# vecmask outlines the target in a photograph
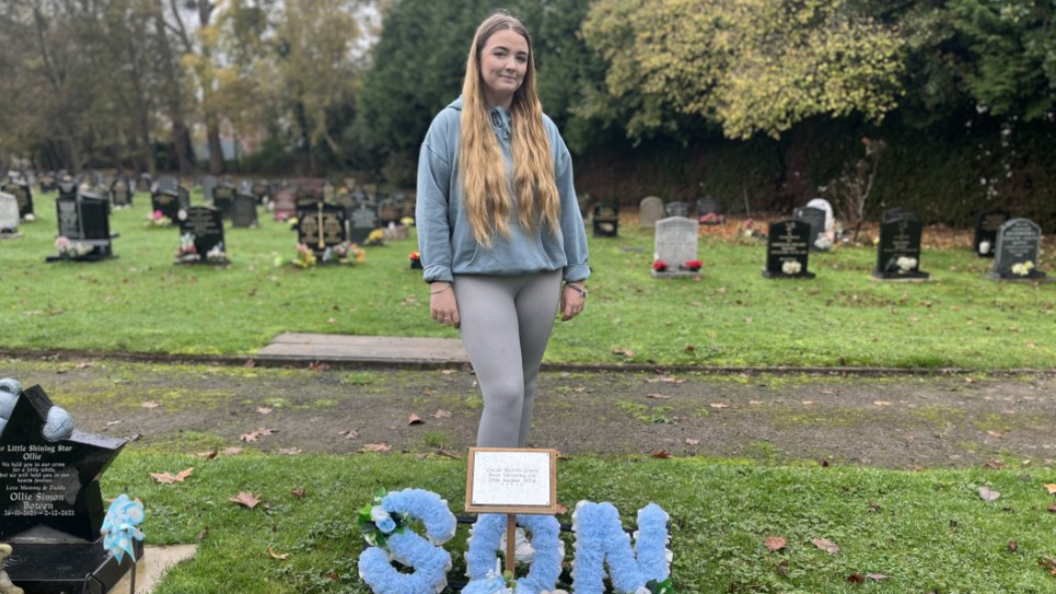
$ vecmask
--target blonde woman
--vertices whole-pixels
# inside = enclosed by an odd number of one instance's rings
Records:
[[[487,18],[477,30],[469,52],[462,96],[436,115],[421,147],[418,175],[417,226],[425,280],[430,284],[430,311],[434,320],[461,329],[462,339],[474,367],[485,402],[476,443],[482,447],[525,447],[531,420],[538,372],[558,309],[566,322],[582,312],[587,292],[582,282],[589,276],[587,244],[575,193],[570,155],[554,123],[542,113],[535,86],[534,58],[531,39],[522,22],[502,11]]]

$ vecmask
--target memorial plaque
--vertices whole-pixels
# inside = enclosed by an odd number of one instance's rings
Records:
[[[808,271],[810,224],[801,221],[789,220],[775,222],[770,224],[767,242],[766,267],[763,272],[764,278],[814,278],[815,274]]]
[[[873,273],[873,277],[882,280],[911,279],[928,279],[930,274],[920,271],[921,244],[923,225],[922,220],[906,210],[901,216],[891,216],[881,223],[877,260],[877,268]]]
[[[317,202],[314,209],[298,209],[297,213],[298,221],[298,241],[312,249],[317,255],[322,253],[327,249],[348,241],[345,217],[345,210],[340,207]]]
[[[220,244],[223,251],[224,233],[222,213],[218,209],[202,206],[195,206],[181,211],[178,220],[181,236],[189,234],[194,236],[194,242],[195,250],[200,257],[199,261],[204,262],[209,251]]]
[[[556,450],[481,448],[469,448],[467,475],[467,490],[465,510],[471,513],[541,514],[550,515],[557,513],[556,484]]]
[[[163,216],[175,221],[181,206],[178,190],[165,188],[159,189],[152,194],[152,210],[156,212],[160,211]]]
[[[984,211],[979,214],[977,221],[973,243],[973,249],[978,256],[983,257],[993,258],[996,252],[996,244],[998,231],[1002,225],[1010,219],[1010,215],[1006,210],[998,208]]]
[[[823,233],[825,226],[826,215],[824,211],[820,209],[812,207],[803,207],[794,209],[792,219],[805,222],[810,225],[809,245],[812,252],[828,251],[829,244],[821,243],[826,246],[823,249],[819,244],[818,239]]]
[[[1017,218],[1006,222],[998,229],[995,259],[990,277],[999,280],[1037,280],[1044,279],[1048,276],[1038,269],[1042,233],[1039,225],[1027,219]]]
[[[297,206],[294,189],[288,188],[281,188],[274,192],[274,217],[276,221],[284,221],[297,215]]]
[[[29,592],[56,593],[60,592],[97,594],[108,591],[131,566],[131,558],[120,564],[101,546],[100,529],[106,512],[98,481],[127,441],[75,431],[68,439],[51,442],[43,438],[42,430],[53,403],[38,385],[26,390],[17,398],[9,420],[0,437],[0,541],[12,543],[14,551],[5,568],[14,583]]]
[[[347,217],[349,221],[349,241],[356,244],[363,244],[366,240],[371,232],[379,227],[379,220],[377,208],[372,202],[361,202],[347,212]]]
[[[619,225],[619,204],[596,204],[593,209],[592,218],[593,233],[594,237],[617,237]]]
[[[640,229],[654,229],[656,222],[664,217],[664,207],[663,202],[659,197],[645,197],[640,203],[639,208]]]
[[[18,231],[18,227],[20,220],[20,213],[16,197],[8,193],[0,192],[0,238],[14,238],[21,235]]]
[[[239,194],[234,198],[231,219],[233,228],[244,228],[257,227],[258,223],[257,202],[254,196],[247,194]]]
[[[34,215],[34,209],[32,193],[29,186],[24,183],[11,181],[4,184],[0,190],[15,197],[19,208],[20,216],[23,220],[29,215]]]
[[[690,206],[687,202],[676,201],[675,202],[671,202],[665,205],[665,213],[667,217],[675,217],[690,218]]]
[[[220,185],[213,190],[213,207],[217,209],[225,219],[230,219],[235,193],[235,189],[233,185]]]
[[[687,263],[697,259],[697,254],[699,223],[695,220],[683,217],[670,217],[658,221],[655,227],[656,231],[654,241],[654,261],[662,261],[667,265],[667,269],[663,271],[654,269],[652,275],[656,278],[670,278],[684,276],[699,276],[699,270],[693,270],[687,267]]]

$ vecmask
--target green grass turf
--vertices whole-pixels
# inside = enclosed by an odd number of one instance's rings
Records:
[[[614,502],[625,526],[632,526],[638,509],[654,501],[672,515],[673,579],[678,591],[686,594],[767,593],[1006,594],[1038,594],[1056,591],[1056,579],[1038,560],[1056,555],[1056,515],[1045,510],[1053,500],[1043,485],[1056,481],[1050,469],[899,471],[866,468],[803,466],[777,467],[734,462],[718,463],[701,459],[603,459],[580,457],[559,463],[558,500],[571,507],[581,499]],[[145,501],[147,544],[198,543],[197,559],[172,568],[156,594],[190,594],[245,592],[276,594],[368,593],[358,577],[357,560],[362,548],[354,513],[380,485],[391,490],[412,487],[433,490],[452,503],[452,511],[460,514],[465,486],[465,462],[443,458],[418,459],[409,455],[267,456],[249,453],[212,460],[135,448],[122,454],[103,478],[104,497],[126,492]],[[449,579],[461,579],[467,530],[464,526],[446,547],[455,560]],[[195,473],[184,483],[165,485],[152,481],[149,472],[176,472],[193,465]],[[227,499],[247,490],[264,502],[250,511]],[[850,575],[884,574],[888,579],[858,585],[847,581]],[[770,536],[787,538],[787,548],[772,554],[763,545]],[[810,541],[825,538],[841,548],[834,556],[820,550]],[[977,492],[982,485],[1001,493],[997,501],[984,501]],[[566,535],[566,561],[574,557],[571,535]],[[269,557],[267,549],[290,556],[285,562]],[[307,491],[301,499],[292,493],[301,487]],[[1016,540],[1017,552],[1009,552],[1009,540]]]
[[[874,249],[841,247],[832,253],[811,255],[812,281],[771,281],[760,276],[766,246],[703,235],[699,252],[704,264],[702,281],[651,279],[652,236],[626,224],[617,239],[590,239],[592,274],[587,310],[573,322],[557,324],[546,358],[547,362],[622,362],[697,365],[963,367],[985,369],[1056,368],[1056,285],[998,283],[984,278],[991,263],[963,250],[925,250],[920,267],[932,273],[934,283],[888,284],[868,279],[876,258]],[[0,242],[0,315],[3,319],[3,348],[109,350],[190,354],[253,354],[282,331],[397,336],[457,337],[457,333],[429,320],[427,288],[407,263],[407,254],[415,249],[414,232],[409,240],[367,250],[367,263],[359,267],[325,266],[304,270],[274,263],[294,256],[297,235],[262,212],[260,229],[226,229],[226,245],[233,264],[223,268],[172,265],[179,234],[174,228],[149,228],[146,222],[150,199],[139,193],[135,208],[113,213],[110,227],[122,236],[113,242],[118,259],[97,263],[43,263],[53,249],[56,228],[53,195],[36,195],[38,221],[21,225],[24,238]]]

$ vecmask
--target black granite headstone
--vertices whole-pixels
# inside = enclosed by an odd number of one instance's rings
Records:
[[[298,222],[297,226],[299,243],[306,245],[319,255],[327,249],[341,244],[348,240],[344,209],[340,207],[326,204],[318,200],[313,208],[301,209],[297,211]]]
[[[872,276],[882,280],[911,279],[927,279],[931,275],[920,270],[921,246],[923,222],[910,211],[900,211],[897,216],[891,215],[884,218],[880,228],[880,237],[877,255],[877,267]]]
[[[262,202],[269,198],[270,194],[269,186],[265,180],[255,180],[251,186],[251,192],[258,202]]]
[[[1044,279],[1048,276],[1038,269],[1042,232],[1039,225],[1027,219],[1017,218],[1006,222],[998,230],[994,265],[990,273],[991,278],[998,280],[1037,280]]]
[[[827,251],[827,249],[820,249],[816,244],[819,236],[825,229],[826,212],[820,209],[811,207],[800,207],[793,210],[793,218],[796,220],[806,222],[810,225],[810,233],[809,240],[810,250],[815,252],[822,251]]]
[[[82,194],[76,197],[61,197],[56,200],[56,205],[59,235],[73,242],[77,242],[91,247],[91,251],[85,254],[48,256],[46,262],[52,262],[71,259],[81,261],[97,261],[113,256],[111,240],[115,237],[110,234],[109,221],[110,207],[108,201],[90,194]]]
[[[237,228],[243,228],[258,227],[257,201],[255,197],[249,194],[237,194],[233,200],[231,213],[232,227]]]
[[[232,185],[221,184],[212,190],[213,198],[212,202],[214,207],[219,210],[224,219],[230,219],[235,193],[235,187]]]
[[[973,243],[973,249],[977,256],[993,258],[996,251],[997,234],[1000,227],[1010,219],[1010,214],[1004,209],[997,208],[981,212],[978,217]]]
[[[177,189],[159,188],[152,194],[152,210],[160,213],[174,222],[181,207],[181,202]]]
[[[351,243],[362,244],[366,241],[371,232],[380,227],[377,206],[373,202],[363,201],[358,203],[352,208],[347,210],[346,213],[349,228],[348,233],[348,239]]]
[[[101,546],[100,529],[106,512],[98,480],[125,445],[127,440],[102,437],[75,430],[69,438],[51,443],[43,437],[42,430],[52,403],[39,385],[25,390],[18,398],[0,439],[0,541],[12,543],[14,551],[4,567],[14,583],[28,592],[44,594],[81,593],[103,594],[112,588],[133,563],[127,557],[121,565]],[[142,555],[141,544],[137,541],[137,557]]]
[[[689,218],[691,213],[690,206],[688,203],[680,201],[675,201],[665,204],[665,213],[667,217],[680,217]]]
[[[194,206],[181,211],[178,220],[181,236],[189,234],[193,236],[195,249],[199,257],[198,262],[205,263],[207,254],[216,246],[224,243],[224,233],[222,213],[214,208],[202,206]]]
[[[806,222],[794,220],[786,220],[770,223],[767,243],[766,266],[763,272],[764,278],[814,278],[815,274],[808,271],[810,225]]]
[[[697,200],[696,206],[698,215],[702,217],[710,213],[717,215],[722,215],[722,209],[718,200],[710,197],[704,197]]]
[[[593,208],[592,217],[593,237],[617,237],[619,226],[619,204],[596,204]]]
[[[57,190],[57,178],[55,174],[50,171],[39,178],[39,186],[42,193],[49,192],[53,192]]]

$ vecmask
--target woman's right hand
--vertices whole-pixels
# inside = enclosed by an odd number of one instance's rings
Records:
[[[446,325],[450,325],[456,328],[460,327],[460,319],[455,296],[451,283],[438,281],[430,284],[429,288],[430,292],[430,307],[431,317],[442,324]]]

